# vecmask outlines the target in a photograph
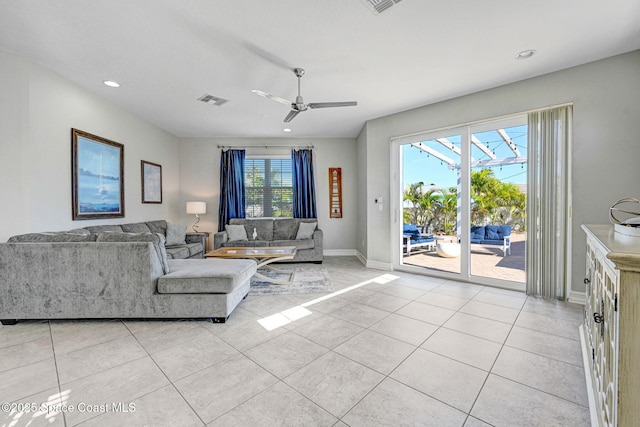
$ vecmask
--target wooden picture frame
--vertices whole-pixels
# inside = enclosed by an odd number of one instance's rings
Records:
[[[121,218],[125,216],[124,192],[124,145],[77,129],[71,128],[72,202],[72,220],[107,218]]]
[[[329,168],[329,196],[330,218],[342,218],[343,213],[342,206],[342,175],[341,168]]]
[[[153,203],[162,204],[162,166],[158,164],[142,160],[141,161],[141,191],[142,203]]]

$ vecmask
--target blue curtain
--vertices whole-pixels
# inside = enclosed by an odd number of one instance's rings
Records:
[[[220,197],[218,221],[218,231],[223,231],[230,218],[245,218],[245,213],[244,209],[245,203],[244,168],[245,160],[245,150],[230,150],[221,152],[220,169]]]
[[[317,218],[315,190],[312,154],[312,150],[292,150],[293,193],[293,216],[296,218]]]

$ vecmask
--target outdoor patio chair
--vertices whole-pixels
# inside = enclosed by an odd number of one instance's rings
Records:
[[[419,248],[427,248],[427,250],[435,250],[435,240],[432,234],[422,234],[416,225],[408,224],[403,224],[403,247],[406,255],[410,255],[412,249]]]

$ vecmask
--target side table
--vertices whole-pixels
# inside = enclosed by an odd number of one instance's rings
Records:
[[[186,233],[186,235],[191,236],[199,236],[201,240],[204,250],[205,253],[209,251],[209,237],[211,234],[211,232],[202,231],[200,232],[192,232]]]

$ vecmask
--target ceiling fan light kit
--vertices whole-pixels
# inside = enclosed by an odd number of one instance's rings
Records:
[[[255,94],[272,100],[290,106],[291,110],[284,119],[283,122],[288,123],[300,113],[308,109],[358,106],[356,101],[341,102],[305,103],[301,94],[301,77],[305,74],[305,70],[301,68],[294,68],[293,71],[298,80],[298,93],[296,97],[295,102],[291,102],[285,99],[256,89],[251,91]]]

